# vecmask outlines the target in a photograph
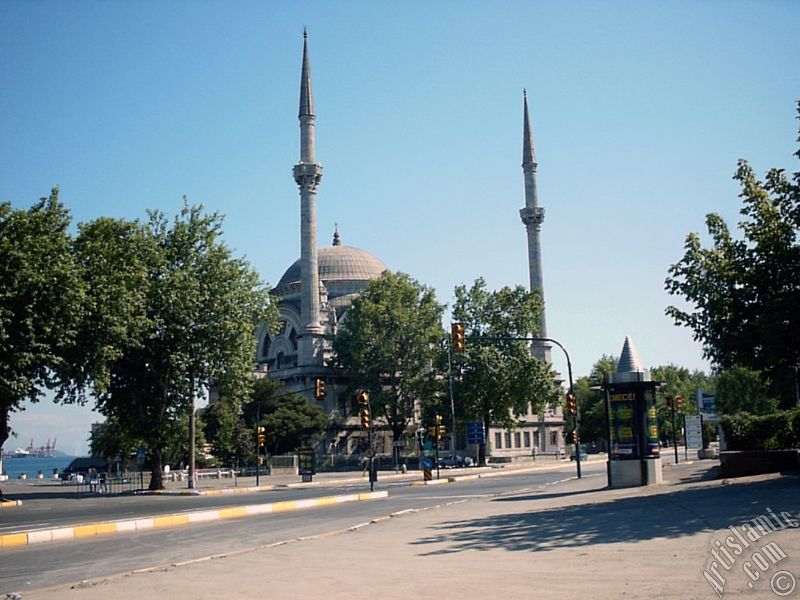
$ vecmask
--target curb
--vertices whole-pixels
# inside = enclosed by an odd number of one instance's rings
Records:
[[[0,509],[4,508],[8,508],[17,507],[22,505],[22,501],[20,500],[12,500],[8,501],[4,501],[0,502]]]
[[[196,523],[232,519],[255,515],[290,511],[331,505],[348,502],[375,500],[389,497],[387,491],[375,492],[277,502],[266,504],[258,504],[156,516],[143,518],[84,524],[72,526],[0,535],[0,549],[50,542],[71,540],[116,533],[126,533],[186,525]]]
[[[422,481],[414,481],[410,482],[409,486],[434,485],[439,485],[449,483],[457,483],[463,481],[496,477],[535,473],[540,472],[557,470],[568,465],[564,464],[560,464],[542,467],[533,467],[517,469],[503,470],[475,474],[450,476],[436,480]],[[603,460],[594,460],[582,461],[581,464],[594,464],[606,462],[604,458]]]

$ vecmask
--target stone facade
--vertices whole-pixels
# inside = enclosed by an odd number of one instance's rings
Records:
[[[494,460],[518,460],[542,456],[560,457],[566,452],[563,429],[565,424],[563,413],[560,407],[554,411],[548,410],[541,414],[532,414],[529,407],[528,413],[519,417],[518,427],[513,430],[490,428],[488,454]],[[537,173],[538,164],[533,139],[526,92],[523,98],[523,157],[522,166],[524,177],[525,207],[520,210],[520,217],[526,229],[528,253],[530,290],[539,292],[544,304],[544,294],[541,243],[541,230],[546,211],[538,204]],[[540,360],[552,365],[551,344],[545,341],[532,342],[532,353]],[[546,317],[543,309],[540,319],[538,337],[547,337]]]
[[[342,394],[348,384],[342,373],[327,365],[331,354],[331,342],[346,314],[349,305],[371,279],[379,277],[387,268],[381,260],[362,249],[342,245],[337,228],[331,246],[317,247],[316,201],[323,170],[315,156],[315,120],[308,43],[304,33],[299,113],[300,135],[300,160],[292,172],[299,189],[301,221],[300,242],[300,258],[287,269],[272,292],[279,300],[281,330],[269,336],[263,328],[258,331],[257,363],[259,372],[282,382],[287,390],[303,395],[321,407],[334,424],[322,449],[341,455],[359,452],[366,434],[351,411],[351,400]],[[492,428],[489,433],[487,453],[495,460],[516,460],[537,456],[562,454],[564,450],[563,419],[559,411],[555,413],[521,415],[518,429],[508,431]],[[536,191],[536,164],[525,97],[523,168],[525,179],[526,206],[520,213],[527,230],[528,238],[531,289],[543,291],[539,234],[545,211],[538,205]],[[538,343],[531,348],[537,357],[550,363],[550,344]],[[325,398],[320,401],[314,398],[314,382],[317,377],[325,380]],[[378,450],[390,451],[386,436],[378,434]],[[545,318],[543,314],[539,330],[546,336]]]

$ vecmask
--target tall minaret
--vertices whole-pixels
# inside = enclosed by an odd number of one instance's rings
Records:
[[[530,287],[531,291],[538,291],[544,304],[544,297],[540,235],[542,224],[544,220],[544,208],[538,205],[536,173],[538,164],[536,158],[531,129],[526,91],[523,92],[524,104],[523,159],[522,166],[524,175],[525,195],[525,208],[520,210],[520,217],[526,228],[528,244]],[[535,357],[551,365],[551,344],[544,342],[533,342],[533,352]],[[537,335],[541,337],[547,337],[545,313],[543,306]]]
[[[323,359],[321,345],[324,330],[320,323],[320,305],[317,249],[316,190],[322,176],[323,167],[315,162],[314,130],[316,117],[314,113],[307,37],[307,33],[304,29],[303,55],[300,92],[299,116],[300,128],[300,161],[293,169],[293,174],[300,191],[301,217],[301,331],[299,339],[299,365],[321,364]]]

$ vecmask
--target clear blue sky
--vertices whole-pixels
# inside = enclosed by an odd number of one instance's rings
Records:
[[[435,288],[441,300],[451,302],[453,286],[484,276],[491,288],[527,283],[526,239],[517,211],[524,205],[521,164],[522,88],[528,89],[539,167],[540,202],[547,210],[542,236],[548,328],[571,351],[576,376],[585,374],[602,354],[619,354],[625,335],[631,335],[646,366],[673,363],[706,370],[699,346],[663,314],[671,300],[662,287],[668,267],[680,258],[686,233],[703,230],[705,213],[719,212],[732,224],[738,219],[738,187],[731,179],[738,157],[748,158],[760,174],[772,165],[797,170],[795,102],[800,96],[800,2],[783,2],[301,2],[34,2],[7,0],[0,4],[0,200],[25,208],[57,183],[77,222],[101,216],[144,217],[147,208],[177,212],[184,195],[226,215],[226,240],[272,284],[299,254],[299,204],[290,168],[299,159],[297,109],[303,26],[308,26],[317,120],[317,159],[325,166],[318,207],[320,238],[326,245],[338,221],[344,243],[370,250],[390,266]],[[45,403],[11,419],[21,445],[58,434],[62,450],[84,449],[91,416],[84,410],[54,408]],[[563,358],[555,364],[566,375]]]

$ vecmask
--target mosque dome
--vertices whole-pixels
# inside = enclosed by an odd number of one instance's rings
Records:
[[[369,280],[379,278],[388,268],[381,260],[364,250],[352,246],[334,245],[318,249],[318,267],[319,277],[331,296],[339,296],[343,291],[346,295],[364,287]],[[285,296],[300,288],[301,278],[300,258],[286,270],[273,291],[277,296]]]

